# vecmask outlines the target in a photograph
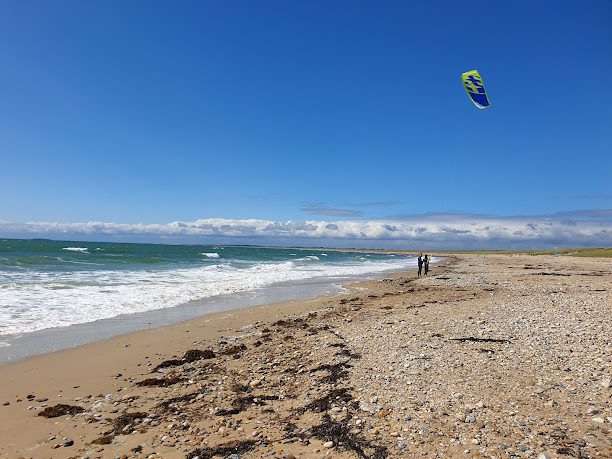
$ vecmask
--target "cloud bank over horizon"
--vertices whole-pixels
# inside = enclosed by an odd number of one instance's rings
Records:
[[[372,220],[333,220],[280,221],[257,219],[237,219],[209,218],[192,221],[177,221],[161,224],[144,224],[114,223],[94,221],[79,223],[39,222],[14,223],[0,220],[0,237],[122,241],[127,242],[200,243],[292,245],[388,248],[430,248],[453,249],[488,248],[537,248],[595,246],[612,246],[612,211],[608,209],[564,212],[546,216],[520,216],[500,217],[465,214],[431,214]]]

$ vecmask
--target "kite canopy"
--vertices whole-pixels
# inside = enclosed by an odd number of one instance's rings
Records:
[[[476,69],[471,71],[462,73],[461,77],[463,85],[471,99],[478,109],[483,109],[488,108],[491,104],[486,93],[482,77],[480,75]]]

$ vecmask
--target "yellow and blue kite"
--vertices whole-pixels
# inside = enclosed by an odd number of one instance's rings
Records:
[[[477,70],[473,70],[471,71],[462,73],[461,77],[463,85],[471,99],[478,109],[483,109],[488,108],[491,104],[488,98],[484,85],[483,80]]]

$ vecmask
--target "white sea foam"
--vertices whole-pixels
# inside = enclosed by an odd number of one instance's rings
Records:
[[[202,253],[200,254],[208,258],[218,258],[221,256],[218,253],[214,252],[212,253]]]
[[[62,250],[81,253],[89,253],[88,250],[88,248],[80,247],[64,247]]]
[[[304,256],[306,257],[296,259],[295,261],[317,261],[321,259],[317,256],[311,255],[307,256]]]
[[[55,327],[87,322],[121,315],[171,307],[194,300],[220,295],[250,291],[281,282],[294,282],[318,277],[328,279],[347,278],[394,269],[412,268],[415,263],[414,259],[401,257],[390,260],[374,260],[339,263],[312,263],[316,257],[310,256],[303,259],[276,263],[262,263],[240,268],[226,263],[189,268],[166,270],[87,270],[67,272],[47,272],[17,271],[2,273],[0,293],[0,335],[17,334]]]

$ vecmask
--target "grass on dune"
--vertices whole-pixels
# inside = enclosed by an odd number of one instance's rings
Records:
[[[471,253],[476,254],[516,254],[539,255],[549,255],[558,254],[566,256],[589,257],[605,257],[612,258],[612,248],[566,248],[568,249],[550,250],[526,250],[522,251],[516,250],[487,250],[465,251],[449,251],[445,253],[463,253],[467,254]],[[432,252],[435,253],[443,253],[441,252]]]
[[[612,257],[612,248],[587,248],[583,249],[577,249],[573,252],[568,253],[568,255],[586,257]]]

